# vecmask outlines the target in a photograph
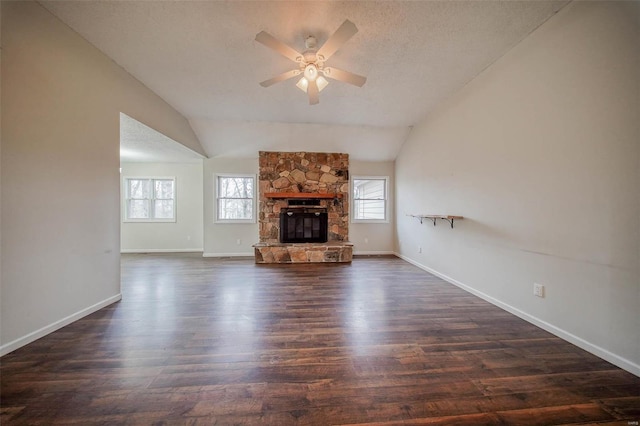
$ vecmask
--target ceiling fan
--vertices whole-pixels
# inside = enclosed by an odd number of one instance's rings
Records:
[[[325,77],[362,87],[366,81],[366,77],[332,67],[326,67],[325,62],[344,44],[357,33],[358,29],[351,21],[345,20],[343,24],[332,34],[322,47],[316,50],[316,38],[309,35],[305,40],[306,51],[300,53],[264,31],[257,34],[255,40],[274,50],[298,64],[298,68],[284,73],[260,83],[262,87],[268,87],[276,83],[302,75],[296,86],[307,93],[309,97],[309,105],[319,104],[319,92],[327,86],[328,82]]]

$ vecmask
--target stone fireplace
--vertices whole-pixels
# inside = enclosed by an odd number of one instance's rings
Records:
[[[256,263],[338,262],[350,262],[352,257],[352,244],[348,242],[349,210],[348,199],[349,183],[349,163],[348,154],[339,153],[273,152],[259,152],[259,243],[254,244]]]

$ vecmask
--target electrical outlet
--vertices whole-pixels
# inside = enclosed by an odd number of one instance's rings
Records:
[[[367,244],[369,243],[369,240],[366,236],[364,239],[364,243]]]
[[[536,283],[534,283],[534,287],[533,294],[538,297],[544,298],[545,296],[545,290],[544,285]]]
[[[418,247],[418,253],[422,253],[422,247],[420,247],[422,246]]]
[[[241,245],[241,239],[237,239],[236,243],[238,244],[236,245]]]

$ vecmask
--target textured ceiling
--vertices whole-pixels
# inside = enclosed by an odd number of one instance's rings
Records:
[[[353,159],[374,160],[394,159],[410,128],[560,9],[568,1],[366,1],[362,2],[192,1],[42,1],[44,6],[182,113],[190,122],[209,156],[256,156],[258,149],[291,149],[309,151],[335,150],[350,153]],[[327,64],[367,76],[367,83],[361,88],[334,81],[320,94],[320,105],[310,106],[305,94],[295,87],[295,78],[264,89],[257,83],[295,67],[292,62],[253,40],[256,34],[264,30],[298,50],[304,50],[304,36],[315,35],[320,46],[347,18],[357,25],[359,32],[330,59]]]

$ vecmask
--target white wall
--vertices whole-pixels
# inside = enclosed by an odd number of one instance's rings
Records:
[[[218,257],[223,256],[254,256],[252,245],[259,241],[258,226],[257,222],[249,224],[241,223],[214,223],[214,209],[215,201],[214,194],[216,173],[245,174],[252,174],[256,176],[256,185],[258,185],[257,177],[258,171],[258,160],[256,151],[256,158],[212,158],[203,160],[204,164],[204,256]]]
[[[0,353],[4,354],[120,298],[119,113],[124,112],[197,151],[203,151],[185,118],[34,1],[17,2],[2,2],[2,97],[1,101],[2,139],[1,179],[2,191],[1,234],[1,322]]]
[[[639,3],[628,2],[574,2],[558,13],[414,129],[396,161],[398,251],[404,258],[430,269],[630,371],[640,375],[640,172],[639,84],[640,72]],[[465,215],[453,230],[444,222],[435,227],[428,221],[421,225],[406,213]],[[546,299],[532,296],[533,282],[546,285]]]
[[[2,222],[2,174],[0,168],[0,225]],[[0,31],[0,80],[1,82],[2,71],[1,73],[2,67],[1,61],[2,55],[2,31]],[[0,226],[0,267],[1,269],[2,249],[2,226]],[[0,270],[0,308],[2,305],[2,275]],[[2,132],[0,131],[0,166],[2,163]],[[1,325],[2,321],[1,314],[0,312],[0,348],[2,344],[1,335]],[[0,1],[0,27],[2,24],[2,7]],[[1,130],[1,120],[2,114],[1,101],[0,103],[0,130]],[[2,99],[2,95],[1,84],[0,85],[0,100]]]
[[[204,160],[204,256],[253,256],[254,252],[251,246],[259,241],[258,224],[226,224],[214,223],[214,173],[258,174],[258,159],[257,158],[213,158]],[[356,254],[389,254],[394,252],[394,228],[393,224],[394,212],[394,190],[393,186],[394,162],[367,162],[350,160],[350,177],[357,175],[377,175],[390,177],[389,186],[390,222],[373,224],[349,223],[349,238],[354,244]],[[368,243],[363,242],[367,239]]]
[[[176,221],[159,223],[121,222],[121,252],[174,252],[203,251],[203,169],[202,162],[194,163],[123,163],[121,165],[121,197],[125,197],[124,184],[124,179],[128,177],[172,177],[176,179]],[[121,216],[124,220],[124,198],[121,202]]]
[[[395,188],[394,177],[395,173],[394,168],[394,162],[390,161],[384,162],[367,162],[350,160],[349,175],[351,180],[356,176],[386,176],[389,178],[388,187],[388,223],[349,223],[349,238],[350,242],[354,243],[354,254],[392,254],[394,251],[394,208],[395,202],[394,198]],[[353,203],[352,198],[354,194],[350,194],[350,206]],[[349,220],[353,220],[352,216]]]

